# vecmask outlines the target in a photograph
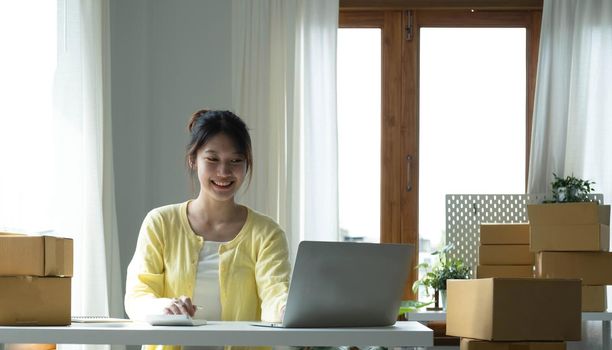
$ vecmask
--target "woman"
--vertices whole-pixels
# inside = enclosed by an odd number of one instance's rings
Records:
[[[280,321],[287,298],[290,270],[286,237],[279,225],[269,218],[235,202],[235,195],[247,178],[252,176],[252,160],[251,140],[245,123],[232,112],[202,110],[193,114],[189,123],[190,139],[187,149],[186,162],[191,173],[197,177],[200,187],[197,198],[182,203],[169,205],[152,210],[145,218],[140,231],[135,252],[127,271],[125,306],[130,319],[144,319],[147,314],[185,314],[209,320],[238,321],[247,320]]]

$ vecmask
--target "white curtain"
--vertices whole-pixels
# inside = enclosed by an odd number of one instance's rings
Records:
[[[118,240],[114,200],[110,113],[110,94],[108,1],[88,0],[59,0],[58,5],[58,58],[55,78],[54,101],[55,110],[53,124],[56,151],[54,179],[55,197],[55,228],[61,235],[74,237],[74,275],[72,283],[72,315],[100,315],[123,316]]]
[[[233,0],[232,7],[232,75],[233,106],[236,113],[245,119],[251,130],[254,152],[254,179],[242,199],[246,204],[276,219],[287,232],[294,255],[300,240],[338,240],[337,141],[336,110],[336,42],[339,9],[338,0]]]
[[[108,1],[88,0],[60,0],[54,1],[20,0],[0,2],[0,38],[4,49],[0,59],[0,139],[0,231],[14,231],[28,233],[42,232],[74,239],[74,276],[72,280],[72,315],[103,315],[122,316],[123,312],[114,200],[109,93]]]
[[[549,193],[553,172],[561,176],[574,175],[581,178],[596,181],[595,192],[604,194],[604,200],[611,201],[612,194],[612,121],[612,0],[545,0],[543,14],[533,120],[528,188],[528,193]]]

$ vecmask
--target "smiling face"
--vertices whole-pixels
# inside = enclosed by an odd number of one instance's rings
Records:
[[[200,195],[218,201],[233,201],[236,193],[239,189],[244,181],[247,171],[247,164],[245,155],[238,151],[232,139],[225,134],[221,133],[214,136],[199,149],[194,164],[197,172],[197,176],[200,184]]]

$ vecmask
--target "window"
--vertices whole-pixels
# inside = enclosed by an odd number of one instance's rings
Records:
[[[451,192],[524,192],[526,180],[534,85],[542,1],[529,1],[514,10],[509,2],[495,1],[484,11],[468,8],[452,10],[445,9],[460,7],[455,2],[433,1],[428,5],[408,0],[385,4],[343,0],[341,4],[340,31],[346,28],[378,28],[382,32],[381,54],[380,159],[380,242],[410,243],[418,247],[424,257],[438,246],[444,234],[444,193]],[[403,298],[415,299],[410,287],[418,277],[413,268]],[[339,123],[339,134],[350,131],[352,125]],[[477,148],[476,140],[495,144]],[[483,178],[495,177],[495,182],[485,185]],[[415,254],[411,265],[416,266],[420,258]],[[481,87],[495,81],[495,86]],[[342,90],[343,82],[339,81],[337,86]],[[365,74],[365,69],[354,74]]]

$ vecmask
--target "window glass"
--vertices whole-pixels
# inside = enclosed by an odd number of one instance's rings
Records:
[[[445,194],[494,194],[525,193],[526,101],[526,30],[522,28],[420,28],[419,152],[419,213],[420,261],[432,261],[428,253],[442,247],[445,235]]]
[[[341,239],[351,241],[380,242],[380,202],[381,96],[381,30],[377,28],[341,28],[338,32],[337,68],[338,112],[339,216]]]

